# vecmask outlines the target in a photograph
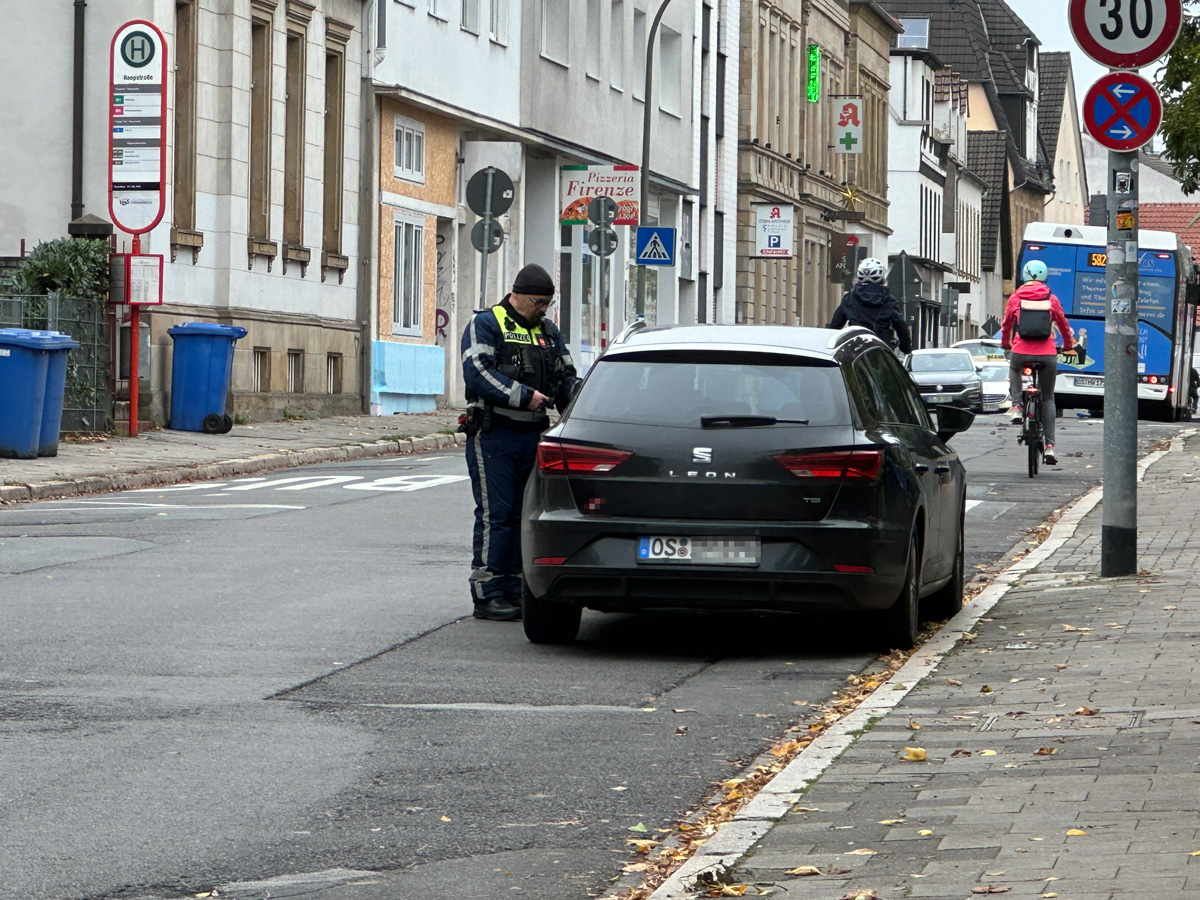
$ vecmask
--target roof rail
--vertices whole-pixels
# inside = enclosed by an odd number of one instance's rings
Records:
[[[636,333],[648,327],[647,323],[643,316],[638,316],[625,327],[617,338],[613,342],[613,344],[621,344],[626,342]]]
[[[827,349],[832,350],[847,340],[862,335],[866,335],[874,337],[878,337],[872,330],[862,326],[847,326],[834,333],[827,343]]]

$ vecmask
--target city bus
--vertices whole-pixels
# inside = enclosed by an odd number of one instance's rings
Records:
[[[1137,368],[1139,416],[1170,421],[1181,419],[1188,407],[1188,382],[1193,350],[1195,307],[1189,302],[1195,293],[1191,250],[1174,233],[1145,230],[1139,232],[1139,264]],[[1104,388],[1107,232],[1103,227],[1067,225],[1040,222],[1027,225],[1016,270],[1018,274],[1029,259],[1041,259],[1049,269],[1048,285],[1061,303],[1082,354],[1060,354],[1055,392],[1057,407],[1102,411]]]

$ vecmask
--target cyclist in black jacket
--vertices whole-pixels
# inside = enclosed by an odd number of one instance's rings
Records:
[[[850,325],[870,328],[890,346],[898,346],[901,352],[906,354],[912,351],[911,335],[901,311],[899,302],[890,292],[885,283],[886,271],[884,264],[877,258],[866,258],[860,264],[857,271],[857,281],[851,291],[846,294],[827,327],[837,329]]]

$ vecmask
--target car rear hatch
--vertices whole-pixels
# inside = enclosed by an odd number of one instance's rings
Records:
[[[542,444],[538,462],[544,472],[565,474],[577,509],[584,513],[642,520],[699,520],[819,521],[828,513],[845,481],[874,479],[882,457],[877,449],[856,446],[842,371],[827,358],[756,352],[673,350],[605,357],[597,364],[563,426]]]

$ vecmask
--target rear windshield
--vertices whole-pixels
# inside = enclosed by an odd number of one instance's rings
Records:
[[[1009,376],[1009,368],[1006,366],[1000,366],[987,366],[983,367],[980,373],[982,381],[999,381],[1008,380]]]
[[[928,353],[912,354],[909,367],[913,372],[953,371],[960,371],[969,372],[974,370],[974,363],[970,356],[960,351],[942,353]]]
[[[850,415],[842,372],[835,364],[775,354],[679,351],[602,357],[593,368],[572,409],[570,417],[623,423],[698,426],[702,415],[764,415],[780,419],[805,420],[811,425],[849,425]]]

